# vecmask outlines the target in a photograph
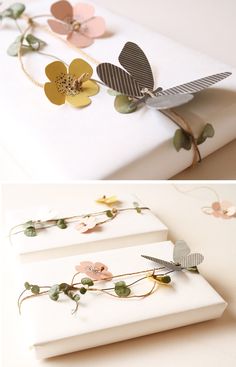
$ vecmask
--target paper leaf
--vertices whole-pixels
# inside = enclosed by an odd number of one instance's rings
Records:
[[[1,13],[1,15],[4,19],[4,17],[8,17],[13,19],[17,19],[22,15],[25,10],[25,5],[21,3],[15,3]]]
[[[203,131],[199,137],[197,141],[197,144],[200,145],[204,143],[208,138],[210,138],[214,137],[215,133],[215,131],[212,125],[211,124],[207,124],[204,128]]]
[[[120,64],[126,69],[139,84],[143,88],[147,88],[153,91],[154,87],[154,79],[151,67],[149,62],[146,56],[140,47],[136,44],[132,42],[127,42],[124,47],[119,57]]]
[[[26,39],[27,43],[30,45],[33,50],[39,50],[41,47],[46,46],[46,42],[45,42],[42,40],[38,38],[31,34],[28,34],[25,39]]]
[[[21,46],[22,46],[22,36],[20,36],[22,35],[18,36],[14,42],[8,47],[7,52],[9,56],[18,56],[19,51]]]
[[[173,254],[173,259],[175,263],[179,264],[181,259],[189,254],[190,254],[190,249],[184,240],[180,240],[175,243]]]
[[[114,97],[121,95],[121,93],[116,91],[112,89],[108,89],[107,92],[110,96],[116,96]]]
[[[188,151],[191,149],[192,145],[192,140],[191,136],[186,133],[181,129],[178,129],[175,134],[173,142],[176,150],[178,152],[182,149],[184,149]]]
[[[115,98],[115,100],[114,105],[116,110],[120,113],[124,114],[128,114],[136,111],[137,107],[137,106],[133,101],[129,99],[129,97],[122,95],[120,95]]]

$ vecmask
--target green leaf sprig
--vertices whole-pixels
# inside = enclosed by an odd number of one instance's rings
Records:
[[[95,280],[88,277],[83,277],[78,284],[75,282],[75,278],[81,273],[76,273],[73,277],[71,283],[61,283],[50,286],[43,286],[32,284],[25,282],[23,290],[18,299],[18,306],[20,314],[22,303],[26,300],[40,296],[47,296],[54,302],[58,302],[64,295],[75,303],[75,308],[71,311],[74,315],[78,310],[81,299],[84,296],[88,293],[102,293],[111,297],[124,299],[135,298],[144,298],[153,294],[157,289],[158,285],[169,285],[171,282],[170,271],[163,273],[163,267],[157,268],[131,273],[117,275],[106,279]],[[149,290],[142,294],[137,294],[132,290],[134,285],[140,282],[150,280],[151,280],[153,284]],[[134,281],[127,283],[128,282],[123,280],[113,281],[118,278],[120,279],[126,277],[138,276],[141,275],[141,277]],[[101,285],[108,282],[113,282],[113,285],[109,287],[102,287]]]

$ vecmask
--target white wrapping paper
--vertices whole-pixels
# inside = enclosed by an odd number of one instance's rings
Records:
[[[170,286],[162,286],[152,295],[144,299],[119,299],[102,294],[88,293],[82,297],[77,314],[73,315],[70,313],[75,304],[67,298],[57,302],[53,302],[46,296],[26,300],[22,305],[22,327],[25,337],[25,341],[36,353],[37,358],[41,359],[136,337],[220,317],[227,305],[224,301],[207,282],[201,275],[188,272],[181,272],[172,274],[172,282]],[[21,265],[19,269],[19,292],[25,280],[35,284],[47,285],[70,281],[74,272],[74,267],[82,261],[102,262],[108,266],[113,275],[151,269],[157,265],[139,256],[146,254],[169,260],[172,260],[173,246],[171,242],[162,242],[108,251],[70,257],[31,264]],[[151,288],[153,284],[148,280],[135,286],[135,294],[141,294]],[[128,283],[131,278],[124,278]]]
[[[7,56],[6,49],[17,35],[13,26],[7,26],[0,31],[1,47],[0,51],[1,63],[0,73],[1,83],[5,87],[0,89],[1,111],[1,134],[0,141],[34,179],[102,179],[106,178],[143,179],[167,179],[191,165],[193,156],[191,152],[182,151],[178,154],[173,147],[172,140],[177,126],[159,112],[150,110],[145,107],[136,113],[129,115],[121,115],[114,110],[113,103],[114,98],[108,95],[104,87],[100,94],[92,98],[92,106],[79,110],[66,105],[59,107],[52,105],[45,96],[43,90],[32,84],[22,73],[17,59]],[[205,123],[212,123],[217,135],[200,147],[203,158],[236,138],[236,126],[235,122],[236,104],[235,71],[230,67],[183,46],[159,34],[145,28],[96,5],[96,14],[104,16],[107,22],[108,36],[98,40],[85,51],[101,63],[105,61],[118,64],[118,56],[126,41],[133,41],[141,46],[147,55],[152,66],[157,85],[167,88],[219,72],[232,71],[234,75],[213,88],[198,95],[194,101],[178,110],[184,117],[188,118],[194,130],[199,132]],[[35,34],[49,42],[45,51],[54,54],[69,63],[72,59],[81,57],[80,53],[39,29]],[[34,54],[25,58],[25,65],[37,80],[45,82],[44,68],[52,60]],[[54,1],[37,0],[26,2],[28,14],[48,13],[50,5]]]

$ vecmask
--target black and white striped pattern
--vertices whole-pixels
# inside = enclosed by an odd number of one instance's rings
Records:
[[[119,57],[119,61],[122,66],[126,69],[139,84],[143,88],[147,88],[153,92],[154,86],[154,79],[151,67],[149,62],[146,56],[140,47],[136,44],[131,42],[127,42],[124,47]]]
[[[168,269],[175,271],[180,271],[182,270],[181,266],[179,266],[175,264],[164,260],[149,256],[143,255],[141,256],[143,257],[158,264],[167,268]]]
[[[192,94],[197,93],[212,86],[213,85],[223,80],[231,75],[233,73],[227,72],[223,72],[225,73],[221,73],[210,76],[194,81],[165,90],[159,93],[159,95],[164,95],[183,94],[188,93]]]
[[[103,63],[99,65],[98,64],[97,71],[98,75],[103,82],[109,87],[114,90],[121,93],[122,94],[133,97],[142,97],[143,95],[141,92],[142,88],[135,79],[130,76],[126,71],[112,64],[108,63]]]
[[[183,257],[180,261],[180,263],[181,267],[185,268],[189,268],[194,267],[202,263],[204,259],[204,256],[202,254],[198,253],[194,253],[189,255],[185,257]]]

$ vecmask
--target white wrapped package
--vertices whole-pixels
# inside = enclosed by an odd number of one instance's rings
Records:
[[[44,296],[28,299],[22,303],[22,326],[25,336],[25,343],[36,352],[37,358],[42,359],[128,339],[179,327],[220,317],[226,306],[225,302],[200,274],[185,271],[171,274],[172,282],[168,285],[160,286],[154,294],[145,298],[131,299],[125,299],[115,298],[105,294],[90,292],[81,297],[80,303],[77,313],[72,316],[71,311],[74,306],[74,302],[64,296],[56,302],[50,300],[48,296]],[[173,248],[172,242],[162,242],[108,251],[70,257],[31,264],[20,264],[19,274],[21,283],[27,281],[33,284],[52,285],[70,281],[75,271],[75,266],[84,261],[101,262],[108,266],[108,270],[115,275],[152,269],[158,265],[141,257],[142,254],[150,255],[168,260],[172,260]],[[132,287],[132,294],[142,294],[151,288],[153,284],[148,278]],[[141,276],[132,277],[118,278],[111,282],[102,282],[96,283],[96,287],[105,287],[114,286],[113,282],[124,280],[128,284]]]
[[[101,92],[92,98],[92,106],[79,110],[66,105],[60,107],[53,105],[47,100],[43,90],[30,82],[22,72],[17,58],[9,57],[6,53],[7,48],[17,35],[13,26],[3,26],[1,33],[1,68],[0,72],[1,82],[4,87],[0,91],[0,99],[3,106],[1,114],[1,143],[9,151],[32,178],[45,180],[71,179],[69,180],[114,178],[123,179],[168,179],[191,165],[193,158],[193,152],[182,151],[178,154],[174,149],[172,140],[177,126],[161,113],[144,107],[135,113],[127,115],[120,114],[113,108],[114,98],[107,94],[107,88],[101,86]],[[99,62],[110,62],[118,65],[118,56],[127,41],[135,42],[144,50],[151,64],[157,85],[165,89],[206,76],[226,71],[233,72],[232,76],[221,82],[215,87],[205,91],[196,96],[193,101],[177,110],[182,116],[186,118],[198,134],[206,123],[211,123],[214,127],[216,136],[200,146],[201,154],[205,157],[236,138],[235,116],[236,112],[236,74],[234,69],[197,52],[187,48],[161,35],[96,5],[96,15],[102,15],[107,21],[107,36],[97,40],[85,51]],[[48,45],[44,51],[54,54],[68,63],[81,56],[80,52],[39,28],[35,34],[47,41]],[[25,56],[24,62],[27,69],[38,81],[47,82],[44,69],[51,59],[34,54]],[[53,1],[37,0],[33,1],[25,1],[28,13],[32,15],[47,13]],[[96,69],[96,63],[91,65]]]
[[[132,246],[157,241],[163,241],[167,239],[168,229],[150,210],[143,210],[141,214],[137,213],[136,210],[123,211],[114,219],[97,227],[95,230],[87,233],[80,233],[76,228],[76,223],[70,223],[66,229],[62,230],[56,226],[38,231],[37,237],[27,237],[23,232],[11,235],[11,241],[15,252],[19,257],[20,261],[26,262],[58,257],[104,250],[128,246]],[[105,210],[109,210],[109,207],[97,203],[93,200],[80,196],[75,199],[73,203],[70,203],[71,211],[61,209],[55,211],[60,213],[61,218],[74,215],[99,212]],[[27,222],[33,219],[41,219],[43,208],[30,208],[19,211],[7,212],[7,218],[9,229],[16,225]],[[116,205],[119,208],[134,208],[133,202],[138,202],[142,206],[141,202],[135,196],[129,195],[125,196],[119,195],[120,204]],[[44,209],[45,214],[47,209]]]

